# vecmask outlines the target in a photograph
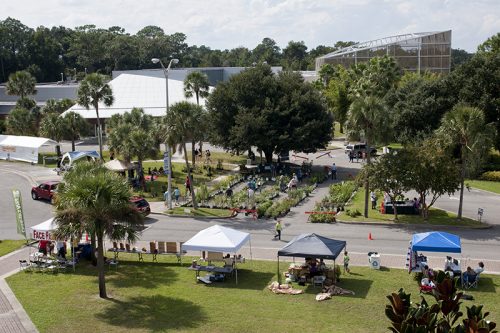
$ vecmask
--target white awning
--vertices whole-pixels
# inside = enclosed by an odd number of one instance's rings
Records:
[[[182,244],[182,251],[197,251],[226,252],[235,253],[246,243],[250,240],[250,234],[245,232],[239,231],[218,225],[215,225],[199,232],[189,240]]]
[[[33,239],[38,240],[50,240],[51,238],[51,232],[55,230],[57,227],[56,223],[55,223],[53,218],[50,219],[45,221],[37,225],[31,227],[32,231],[33,231],[32,236]]]

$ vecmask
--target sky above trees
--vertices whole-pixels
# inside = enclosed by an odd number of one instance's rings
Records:
[[[302,0],[243,0],[239,1],[223,0],[206,1],[196,0],[173,1],[133,0],[81,0],[25,0],[21,2],[12,0],[3,0],[0,21],[12,16],[30,27],[44,26],[49,27],[61,25],[70,28],[90,24],[103,28],[118,26],[125,28],[128,33],[134,34],[145,26],[152,25],[161,26],[168,35],[177,32],[187,34],[187,43],[221,49],[231,49],[242,45],[252,49],[266,37],[273,38],[281,48],[285,47],[290,40],[302,41],[311,48],[321,45],[331,45],[339,40],[363,41],[405,33],[453,29],[452,47],[474,52],[480,43],[500,30],[500,0],[423,0],[419,1],[403,0],[324,0],[320,1]]]

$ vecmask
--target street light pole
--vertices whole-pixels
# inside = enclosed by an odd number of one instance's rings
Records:
[[[168,175],[167,193],[168,191],[167,200],[168,209],[172,209],[172,187],[171,189],[172,177],[171,149],[170,144],[166,143],[166,148],[168,156]],[[159,58],[153,58],[152,61],[154,63],[160,63],[163,70],[166,81],[166,113],[169,114],[169,98],[168,81],[168,77],[169,71],[172,65],[177,63],[180,61],[177,59],[171,59],[169,63],[167,69]]]

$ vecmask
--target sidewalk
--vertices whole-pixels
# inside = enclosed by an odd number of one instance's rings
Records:
[[[6,282],[5,278],[18,272],[19,270],[19,260],[26,260],[29,255],[29,248],[25,247],[19,250],[1,257],[0,258],[0,333],[21,333],[30,332],[34,333],[38,331]]]

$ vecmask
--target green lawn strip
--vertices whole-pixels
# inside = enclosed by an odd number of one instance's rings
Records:
[[[24,245],[26,244],[26,240],[0,240],[0,257],[16,250],[20,248]]]
[[[179,215],[191,216],[202,217],[230,217],[233,212],[228,209],[203,208],[199,208],[195,210],[191,208],[175,207],[171,210],[167,210],[166,213],[170,214]],[[186,209],[189,210],[189,213],[186,212]]]
[[[175,257],[159,256],[159,263],[150,263],[151,257],[145,256],[145,262],[138,262],[136,255],[120,254],[120,262],[117,268],[110,268],[106,276],[109,301],[98,298],[98,288],[95,268],[85,262],[78,263],[76,271],[58,274],[21,272],[7,279],[10,286],[40,332],[94,331],[99,332],[140,332],[163,331],[204,332],[384,332],[389,323],[384,314],[385,306],[388,302],[385,296],[402,288],[412,293],[412,302],[419,301],[417,284],[406,270],[384,268],[378,271],[365,267],[352,267],[352,275],[342,276],[339,286],[356,292],[355,296],[334,296],[331,300],[317,302],[314,295],[320,291],[319,287],[293,285],[305,290],[301,295],[275,295],[267,289],[267,285],[276,279],[276,261],[249,261],[239,266],[239,284],[235,284],[233,279],[207,286],[195,282],[195,273],[176,263]],[[484,310],[491,313],[489,319],[499,323],[500,307],[495,287],[500,284],[500,276],[482,275],[478,289],[466,292],[474,297],[475,301],[464,301],[462,305],[463,313],[466,305],[484,304]],[[285,272],[287,264],[281,262],[280,270]],[[190,262],[190,258],[184,258],[184,262]]]
[[[470,187],[492,192],[500,194],[500,182],[491,181],[479,180],[466,180],[465,184],[470,186]]]
[[[481,227],[485,225],[477,221],[463,217],[462,221],[456,221],[456,214],[445,211],[435,208],[431,208],[429,215],[429,219],[426,223],[420,215],[402,215],[398,214],[398,224],[418,224],[443,225],[477,227]],[[373,222],[394,224],[394,214],[381,214],[379,210],[371,210],[371,202],[369,202],[369,217],[367,218],[362,216],[354,217],[350,217],[344,212],[339,216],[339,220],[349,222]],[[355,211],[356,209],[363,214],[364,210],[364,189],[359,188],[353,198],[345,208],[347,210]],[[380,202],[381,198],[378,198],[377,207],[380,207]]]
[[[336,122],[334,122],[334,136],[332,137],[336,138],[334,139],[345,138],[346,134],[340,132],[340,123]]]

